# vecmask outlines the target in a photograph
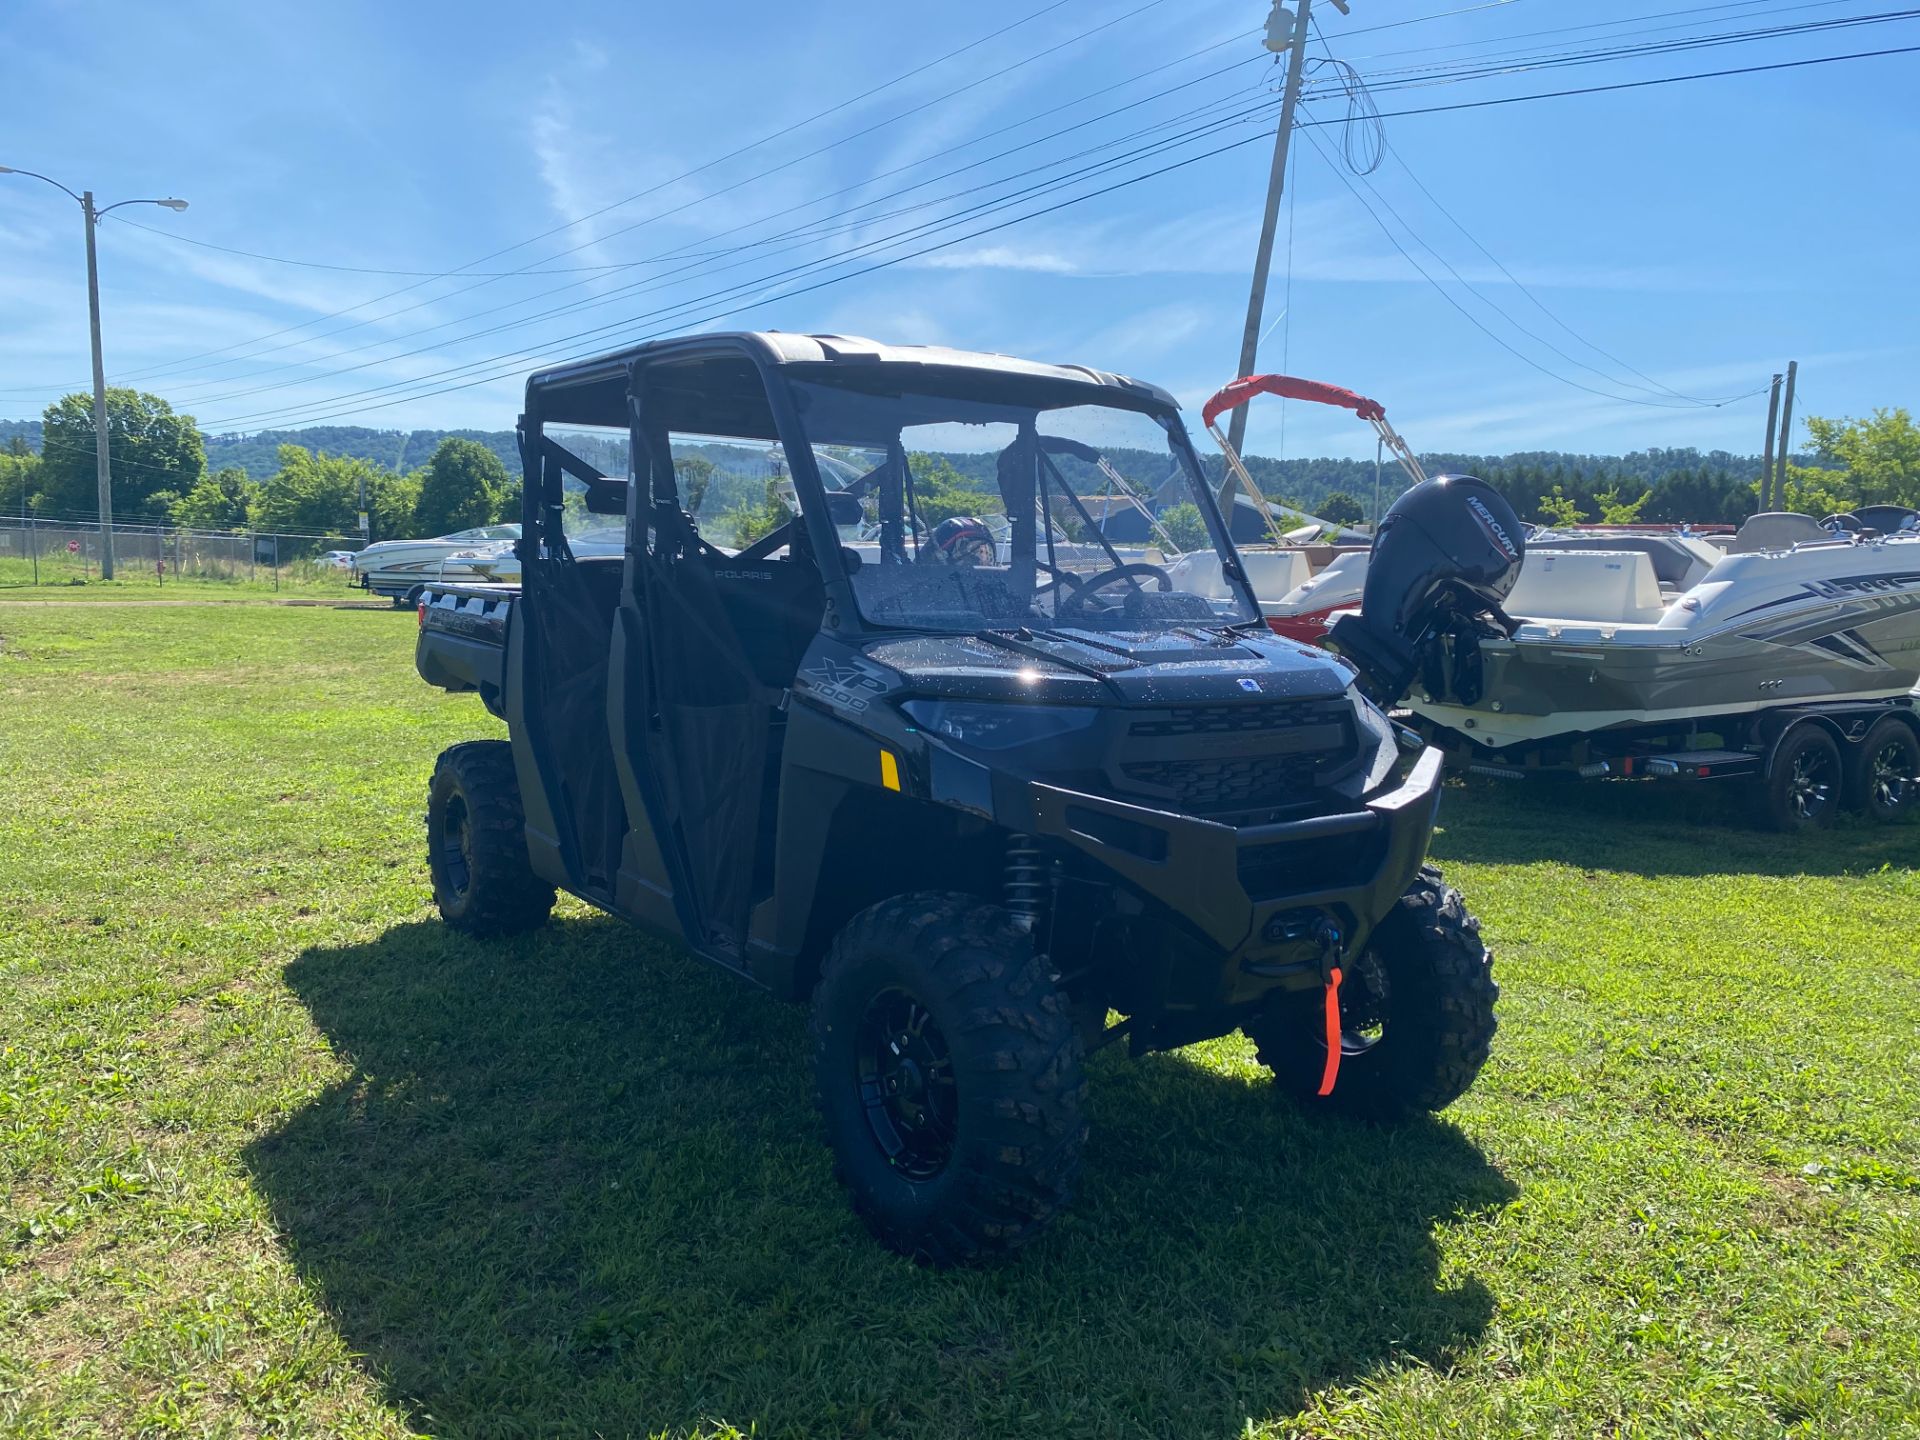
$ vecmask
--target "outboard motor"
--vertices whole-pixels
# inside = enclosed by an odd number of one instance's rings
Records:
[[[1423,666],[1430,671],[1429,689],[1451,689],[1460,703],[1473,704],[1479,694],[1478,636],[1489,620],[1510,635],[1517,626],[1499,608],[1516,583],[1525,551],[1524,527],[1510,505],[1488,483],[1469,476],[1440,476],[1413,486],[1388,509],[1373,542],[1360,614],[1339,618],[1329,634],[1335,648],[1358,668],[1364,688],[1383,706],[1398,702]],[[1451,682],[1443,684],[1447,660],[1441,642],[1446,635],[1454,636]]]

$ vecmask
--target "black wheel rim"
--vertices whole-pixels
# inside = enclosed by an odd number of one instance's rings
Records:
[[[1384,1037],[1390,1013],[1391,989],[1384,967],[1370,951],[1350,967],[1340,989],[1341,1047],[1343,1059],[1364,1054],[1377,1046]]]
[[[1876,809],[1890,813],[1903,809],[1910,795],[1914,780],[1909,763],[1908,747],[1896,738],[1887,742],[1872,757],[1870,769],[1870,798]]]
[[[875,1140],[895,1171],[915,1181],[931,1180],[943,1171],[952,1155],[958,1131],[958,1090],[948,1043],[926,1008],[904,990],[888,989],[872,999],[860,1026],[858,1054],[860,1096],[867,1122]]]
[[[455,896],[465,896],[471,883],[471,826],[469,812],[463,796],[455,794],[448,798],[444,807],[437,857],[448,891]]]
[[[1834,755],[1823,747],[1807,746],[1794,755],[1790,769],[1787,797],[1790,809],[1798,819],[1809,820],[1820,816],[1830,806],[1833,789]]]

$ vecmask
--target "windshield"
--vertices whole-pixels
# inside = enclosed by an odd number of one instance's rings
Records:
[[[1139,631],[1245,623],[1258,618],[1224,570],[1212,500],[1165,422],[1139,410],[1085,401],[1087,388],[1015,375],[966,373],[948,389],[920,371],[917,390],[898,389],[896,376],[852,376],[792,383],[796,409],[816,455],[832,458],[820,468],[857,602],[866,621],[878,626],[959,631],[1014,627]]]

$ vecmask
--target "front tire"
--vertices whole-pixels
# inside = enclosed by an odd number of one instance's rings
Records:
[[[1323,1098],[1318,1093],[1327,1054],[1321,992],[1287,997],[1285,1005],[1249,1027],[1260,1061],[1271,1069],[1277,1086],[1307,1105],[1387,1120],[1444,1108],[1470,1087],[1487,1059],[1495,1029],[1498,988],[1491,975],[1492,958],[1458,892],[1444,884],[1438,870],[1428,865],[1374,931],[1365,951],[1349,960],[1341,988],[1342,1056],[1333,1093]]]
[[[429,859],[435,903],[447,925],[476,936],[502,936],[530,931],[546,923],[556,898],[555,888],[535,875],[528,859],[524,819],[509,743],[482,740],[453,746],[441,753],[430,782],[427,815]]]
[[[831,946],[816,993],[813,1014],[816,1097],[840,1178],[858,1214],[884,1245],[935,1265],[953,1265],[1003,1256],[1033,1239],[1066,1204],[1078,1173],[1084,1139],[1082,1051],[1066,996],[1057,987],[1048,964],[1004,910],[968,896],[919,893],[882,902],[854,917]]]
[[[1879,823],[1897,823],[1911,818],[1920,808],[1920,738],[1911,725],[1888,716],[1877,722],[1864,740],[1849,757],[1847,781],[1847,805]]]

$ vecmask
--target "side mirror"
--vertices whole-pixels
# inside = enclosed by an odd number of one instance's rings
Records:
[[[827,493],[827,505],[829,517],[836,527],[858,525],[864,521],[864,509],[859,497],[848,493],[834,491]]]

